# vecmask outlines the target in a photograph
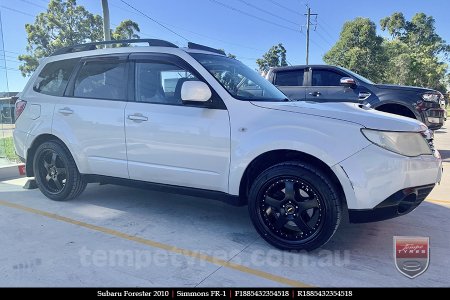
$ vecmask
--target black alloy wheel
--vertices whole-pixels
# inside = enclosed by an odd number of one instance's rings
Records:
[[[278,248],[289,250],[312,250],[325,244],[332,236],[340,223],[341,209],[341,201],[335,184],[323,170],[312,165],[300,162],[285,162],[271,167],[261,173],[255,180],[250,189],[249,196],[249,212],[255,228],[266,241]]]
[[[40,154],[40,158],[38,162],[38,170],[40,178],[44,178],[43,183],[44,187],[49,193],[56,194],[60,193],[64,188],[66,184],[67,180],[67,167],[57,152],[52,149],[46,149]]]
[[[36,183],[43,194],[50,199],[59,201],[73,199],[80,195],[85,189],[87,184],[83,177],[79,172],[74,160],[67,148],[58,141],[49,141],[42,144],[37,148],[34,156],[33,165],[34,172]]]

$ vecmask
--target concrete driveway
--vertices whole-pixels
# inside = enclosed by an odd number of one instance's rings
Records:
[[[310,253],[298,253],[278,251],[264,242],[253,229],[245,207],[236,208],[215,201],[109,185],[91,184],[80,198],[67,202],[48,201],[38,190],[22,190],[25,179],[0,182],[0,286],[176,286],[180,287],[215,286],[450,286],[450,132],[445,128],[436,133],[436,142],[445,159],[443,181],[419,208],[405,216],[383,222],[364,224],[343,224],[330,242],[323,248]],[[393,236],[430,236],[431,250],[430,266],[425,273],[413,280],[398,273],[393,260]]]

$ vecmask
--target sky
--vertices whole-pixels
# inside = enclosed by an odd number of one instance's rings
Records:
[[[318,13],[317,20],[314,16],[311,21],[318,26],[311,26],[310,64],[323,63],[322,56],[337,42],[343,23],[358,17],[367,17],[377,23],[379,34],[387,35],[379,29],[379,20],[396,12],[403,12],[406,18],[410,19],[416,12],[423,12],[434,17],[436,21],[436,30],[445,40],[450,42],[450,0],[379,0],[375,1],[359,0],[338,1],[334,0],[165,0],[123,0],[173,31],[169,31],[148,18],[140,14],[119,0],[109,0],[112,29],[123,20],[131,19],[139,24],[142,38],[157,38],[167,40],[186,47],[186,40],[225,50],[236,55],[238,59],[253,68],[257,68],[255,61],[259,58],[273,45],[283,43],[287,51],[287,59],[290,64],[304,64],[306,50],[305,19],[306,3],[310,5],[312,13]],[[27,44],[25,28],[25,24],[34,22],[36,15],[45,10],[49,0],[0,0],[0,8],[3,24],[3,39],[0,35],[0,91],[21,91],[28,80],[18,70],[20,63],[16,57],[20,54],[25,53]],[[91,13],[102,14],[101,0],[78,0],[77,4],[85,6]]]

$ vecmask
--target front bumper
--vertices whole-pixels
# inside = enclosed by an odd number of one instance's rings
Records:
[[[437,130],[441,128],[444,124],[445,120],[445,110],[441,108],[432,108],[422,111],[422,116],[423,122],[429,129],[433,130]]]
[[[365,209],[357,210],[349,209],[349,219],[351,223],[359,223],[374,222],[392,218],[406,214],[413,210],[425,200],[434,187],[435,184],[423,186],[403,189],[393,194],[385,200],[372,209]]]
[[[384,201],[400,191],[409,190],[425,186],[433,186],[440,181],[442,173],[442,162],[438,153],[436,150],[435,155],[426,155],[415,157],[407,157],[386,150],[374,145],[369,146],[358,152],[336,165],[332,167],[341,184],[345,194],[348,210],[371,210],[381,205]],[[403,200],[398,194],[394,197]],[[411,194],[407,193],[405,197]],[[382,207],[387,206],[384,203]]]

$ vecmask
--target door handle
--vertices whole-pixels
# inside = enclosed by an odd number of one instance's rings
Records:
[[[137,114],[128,115],[128,119],[133,121],[138,122],[148,121],[148,117],[145,116],[139,113],[135,113]]]
[[[310,92],[309,95],[316,97],[320,96],[322,94],[320,92],[316,91],[314,92]]]
[[[72,114],[73,114],[73,110],[68,107],[64,107],[64,108],[58,110],[58,112],[66,116]]]
[[[361,100],[365,100],[371,96],[371,93],[369,92],[360,92],[358,97],[360,101]]]

